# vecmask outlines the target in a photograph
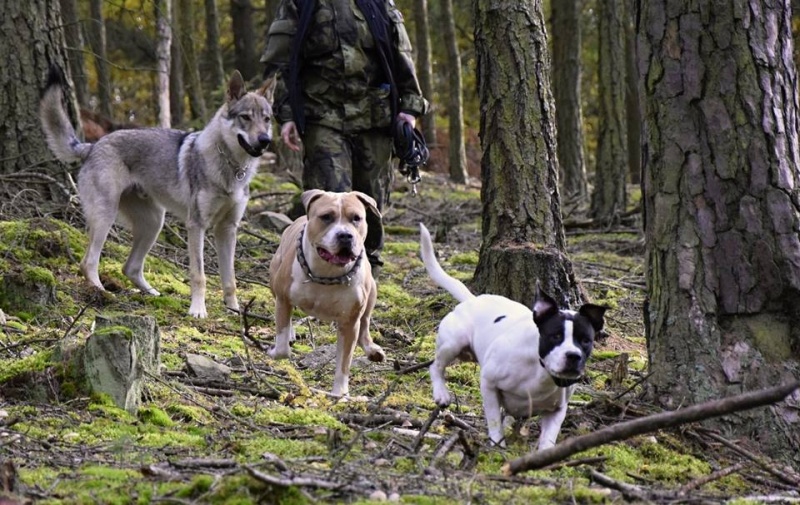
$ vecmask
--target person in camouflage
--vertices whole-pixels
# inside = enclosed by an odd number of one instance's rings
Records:
[[[267,43],[261,61],[266,65],[265,76],[278,72],[278,83],[275,93],[275,117],[280,124],[282,141],[292,150],[299,151],[301,139],[304,150],[303,189],[321,189],[331,191],[360,191],[374,197],[381,212],[388,203],[392,178],[392,145],[391,126],[398,118],[414,125],[415,119],[427,111],[428,103],[421,93],[411,53],[411,46],[402,16],[392,0],[281,0],[275,19],[268,30]],[[365,246],[370,263],[375,267],[382,265],[380,254],[384,239],[383,224],[378,216],[368,215],[368,238]],[[373,19],[384,20],[383,26]],[[298,90],[293,97],[293,85]]]

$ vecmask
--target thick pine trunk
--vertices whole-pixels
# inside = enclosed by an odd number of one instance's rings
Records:
[[[417,54],[416,63],[417,73],[422,93],[430,102],[434,99],[432,51],[431,46],[428,4],[427,0],[414,0],[415,46]],[[435,127],[435,111],[431,111],[421,118],[421,130],[429,146],[434,147],[437,143],[437,139]]]
[[[475,39],[478,86],[481,106],[480,133],[483,151],[481,196],[483,204],[482,243],[475,279],[477,291],[504,295],[528,305],[533,300],[536,280],[563,305],[578,303],[582,297],[576,285],[572,265],[563,253],[565,244],[558,188],[558,167],[553,98],[550,87],[550,65],[541,0],[520,1],[508,0],[475,0]]]
[[[256,42],[254,23],[254,14],[255,10],[252,4],[251,0],[231,0],[230,5],[230,12],[232,23],[234,43],[235,63],[236,67],[241,73],[246,82],[247,81],[258,75],[260,71],[258,65],[259,59],[256,53],[256,47],[262,45]]]
[[[645,126],[643,139],[645,224],[647,243],[647,279],[650,298],[645,313],[652,393],[662,404],[673,408],[800,378],[800,238],[800,179],[798,175],[798,82],[793,60],[789,0],[770,2],[754,0],[746,4],[704,1],[672,8],[661,2],[640,2],[638,34],[639,78],[644,95]],[[786,403],[718,420],[717,426],[754,438],[766,452],[797,460],[800,448],[800,425],[797,418],[798,393]]]
[[[599,2],[598,9],[599,55],[598,74],[599,90],[599,135],[597,149],[595,175],[591,206],[591,215],[596,220],[609,223],[617,220],[626,207],[626,185],[628,168],[626,111],[625,103],[626,87],[625,71],[626,67],[624,9],[624,0],[607,0]]]
[[[36,207],[51,200],[63,204],[70,196],[66,186],[64,165],[57,162],[45,143],[38,119],[39,98],[50,64],[56,64],[67,71],[66,48],[58,0],[6,0],[0,14],[0,57],[3,62],[3,69],[0,73],[0,129],[0,151],[2,182],[0,186],[0,201],[21,206],[30,198]],[[77,125],[77,104],[72,94],[67,105],[71,120]]]
[[[444,32],[445,45],[447,50],[447,68],[449,88],[447,106],[449,121],[449,172],[451,181],[462,184],[467,182],[467,171],[466,150],[464,140],[464,119],[462,93],[461,62],[458,47],[458,41],[456,35],[452,0],[441,0],[442,11],[441,15]]]
[[[562,175],[561,188],[567,196],[582,199],[588,197],[588,188],[584,152],[583,124],[580,89],[581,83],[581,32],[579,0],[561,0],[552,3],[553,79],[553,88],[556,107],[556,115],[558,138],[558,157]]]

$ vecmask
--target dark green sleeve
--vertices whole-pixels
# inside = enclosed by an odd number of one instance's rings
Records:
[[[265,77],[274,74],[278,75],[274,95],[274,104],[275,116],[279,123],[284,123],[293,119],[292,112],[288,102],[288,91],[285,79],[288,75],[288,67],[290,58],[292,41],[297,30],[298,18],[295,0],[282,0],[278,8],[277,14],[268,31],[265,49],[260,60],[265,66]]]
[[[400,102],[399,107],[401,112],[409,113],[417,118],[428,111],[429,103],[422,95],[416,72],[415,66],[412,56],[412,49],[409,37],[405,27],[402,14],[395,6],[393,0],[387,0],[386,5],[388,14],[392,23],[395,70],[395,82],[398,88]]]

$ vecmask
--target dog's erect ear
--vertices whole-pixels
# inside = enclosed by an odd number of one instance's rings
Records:
[[[241,73],[235,69],[229,80],[228,85],[227,95],[228,101],[234,101],[240,99],[246,93],[245,84]]]
[[[258,94],[264,96],[267,101],[272,105],[274,97],[274,92],[276,85],[277,81],[274,75],[267,79],[266,79],[263,84],[256,92]]]
[[[311,189],[313,190],[308,190],[302,193],[301,197],[301,201],[307,213],[310,206],[312,202],[324,194],[325,194],[325,191],[317,189]]]
[[[558,307],[554,299],[548,295],[542,290],[538,281],[537,280],[536,289],[536,297],[533,306],[533,314],[534,322],[538,324],[558,313]]]
[[[590,322],[596,332],[602,331],[604,324],[604,314],[607,309],[607,307],[597,305],[589,303],[582,305],[579,310],[579,314],[587,318]]]
[[[351,192],[364,204],[366,209],[371,212],[375,214],[378,218],[382,218],[382,215],[377,206],[376,202],[373,198],[366,194],[362,192],[356,191]]]

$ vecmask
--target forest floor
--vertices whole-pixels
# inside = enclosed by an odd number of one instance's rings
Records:
[[[80,211],[73,204],[52,214],[0,221],[0,274],[48,271],[57,296],[47,310],[9,310],[0,317],[0,503],[375,503],[386,500],[407,503],[753,503],[799,502],[797,473],[764,455],[750,439],[729,439],[693,423],[595,447],[546,468],[511,476],[502,472],[505,464],[534,450],[539,429],[535,418],[508,432],[508,449],[489,445],[480,397],[477,364],[458,364],[448,369],[449,383],[458,400],[444,412],[434,407],[426,364],[433,358],[436,325],[455,304],[453,298],[430,282],[418,256],[418,222],[422,221],[436,234],[435,248],[446,271],[463,280],[470,280],[479,255],[481,205],[478,185],[456,186],[437,174],[425,174],[416,197],[403,180],[397,182],[391,207],[386,213],[387,241],[371,333],[388,355],[385,363],[369,363],[357,349],[348,402],[330,398],[335,329],[298,313],[295,322],[298,336],[290,361],[272,361],[265,352],[274,340],[273,304],[267,277],[268,262],[279,240],[262,211],[286,212],[298,190],[286,176],[265,171],[256,178],[237,253],[238,294],[247,314],[241,316],[223,309],[213,247],[207,247],[208,319],[190,319],[185,246],[181,224],[170,220],[148,262],[147,278],[163,294],[155,299],[135,292],[120,271],[128,250],[124,230],[115,231],[100,264],[110,295],[102,295],[87,287],[77,265],[86,243]],[[608,305],[606,337],[595,346],[586,377],[577,387],[559,441],[659,411],[646,400],[647,360],[642,319],[645,290],[643,236],[638,218],[611,229],[597,229],[582,219],[585,202],[563,204],[569,254],[578,279],[593,302]],[[123,411],[102,395],[87,395],[67,380],[57,350],[64,340],[84,341],[92,332],[95,316],[120,313],[155,316],[160,329],[162,373],[147,378],[143,404],[136,412]],[[201,379],[186,371],[186,353],[197,353],[230,367],[230,372],[214,379]],[[639,205],[633,188],[630,207]]]

